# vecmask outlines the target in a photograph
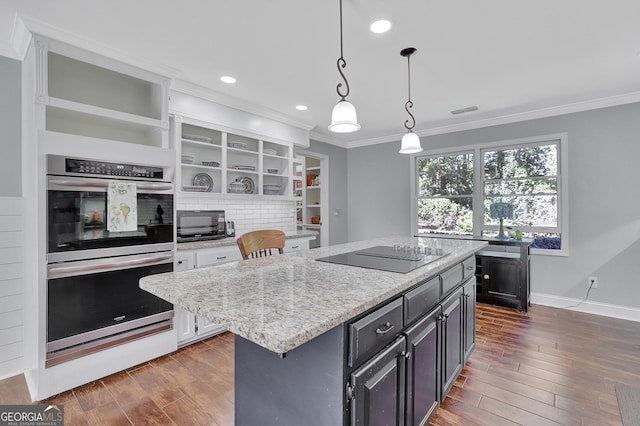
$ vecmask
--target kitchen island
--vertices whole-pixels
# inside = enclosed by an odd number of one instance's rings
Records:
[[[344,396],[352,384],[351,377],[364,359],[378,349],[376,341],[371,348],[363,331],[361,340],[357,338],[357,330],[368,330],[367,323],[360,328],[359,320],[365,320],[372,316],[383,322],[384,330],[374,326],[375,333],[393,341],[387,346],[395,348],[404,326],[418,323],[423,320],[406,319],[402,299],[408,294],[438,280],[436,303],[462,292],[463,271],[462,262],[487,244],[486,242],[403,237],[390,237],[307,250],[276,256],[230,263],[211,268],[155,275],[141,279],[140,287],[196,314],[220,324],[235,334],[235,402],[236,424],[251,425],[309,424],[328,425],[348,424],[362,404],[354,406],[354,396]],[[378,246],[397,246],[427,247],[442,251],[447,254],[426,265],[405,274],[320,262],[315,259]],[[376,390],[376,397],[396,399],[396,416],[408,408],[397,394],[391,395]],[[441,274],[455,274],[459,267],[461,276],[455,286],[443,288]],[[404,367],[400,366],[394,377],[406,374]],[[402,379],[393,385],[405,385]],[[354,345],[359,347],[354,356]],[[401,323],[392,325],[388,320]]]

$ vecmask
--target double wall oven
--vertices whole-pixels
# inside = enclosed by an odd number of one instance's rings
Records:
[[[172,329],[173,305],[139,288],[138,280],[146,275],[173,271],[174,225],[174,189],[172,171],[168,168],[48,155],[47,161],[47,353],[45,365],[48,367],[128,341]]]

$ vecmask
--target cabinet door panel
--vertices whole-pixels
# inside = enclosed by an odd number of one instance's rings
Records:
[[[462,289],[458,288],[442,305],[442,313],[444,317],[442,324],[443,331],[442,336],[443,341],[442,344],[443,353],[442,358],[442,375],[443,373],[441,400],[442,401],[450,389],[462,368],[462,360],[463,356],[462,349],[462,340],[463,336],[462,323],[462,306],[461,301],[462,293]]]
[[[438,405],[439,398],[438,357],[438,318],[441,312],[440,306],[421,319],[413,326],[406,330],[407,342],[407,350],[412,354],[407,362],[406,403],[406,413],[405,424],[409,426],[422,424],[422,421],[428,417]]]
[[[486,258],[482,265],[483,277],[483,284],[487,286],[487,291],[489,295],[493,295],[517,297],[519,293],[520,273],[520,262],[515,260],[496,258]]]
[[[406,344],[404,337],[399,337],[390,345],[358,369],[351,374],[351,381],[354,391],[354,397],[351,401],[351,424],[365,426],[402,425],[404,417],[404,392],[405,358],[400,355],[404,352]]]
[[[463,285],[464,301],[464,363],[468,360],[475,347],[476,309],[476,285],[475,278],[471,278]]]

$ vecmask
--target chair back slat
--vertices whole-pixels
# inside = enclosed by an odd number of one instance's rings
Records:
[[[255,258],[272,255],[272,249],[277,249],[279,254],[284,254],[285,236],[284,231],[276,230],[259,230],[246,233],[241,236],[237,239],[237,243],[242,255],[243,259]]]

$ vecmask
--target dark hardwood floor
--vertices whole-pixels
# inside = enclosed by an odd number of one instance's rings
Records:
[[[640,324],[633,322],[534,305],[527,315],[509,309],[478,304],[477,317],[477,347],[445,401],[432,418],[431,425],[544,425],[551,424],[574,425],[622,425],[614,387],[616,381],[640,387]],[[105,425],[233,425],[233,334],[227,333],[187,347],[171,354],[48,399],[45,403],[64,404],[66,425],[100,424]],[[22,375],[0,381],[0,404],[30,403],[24,377]]]

